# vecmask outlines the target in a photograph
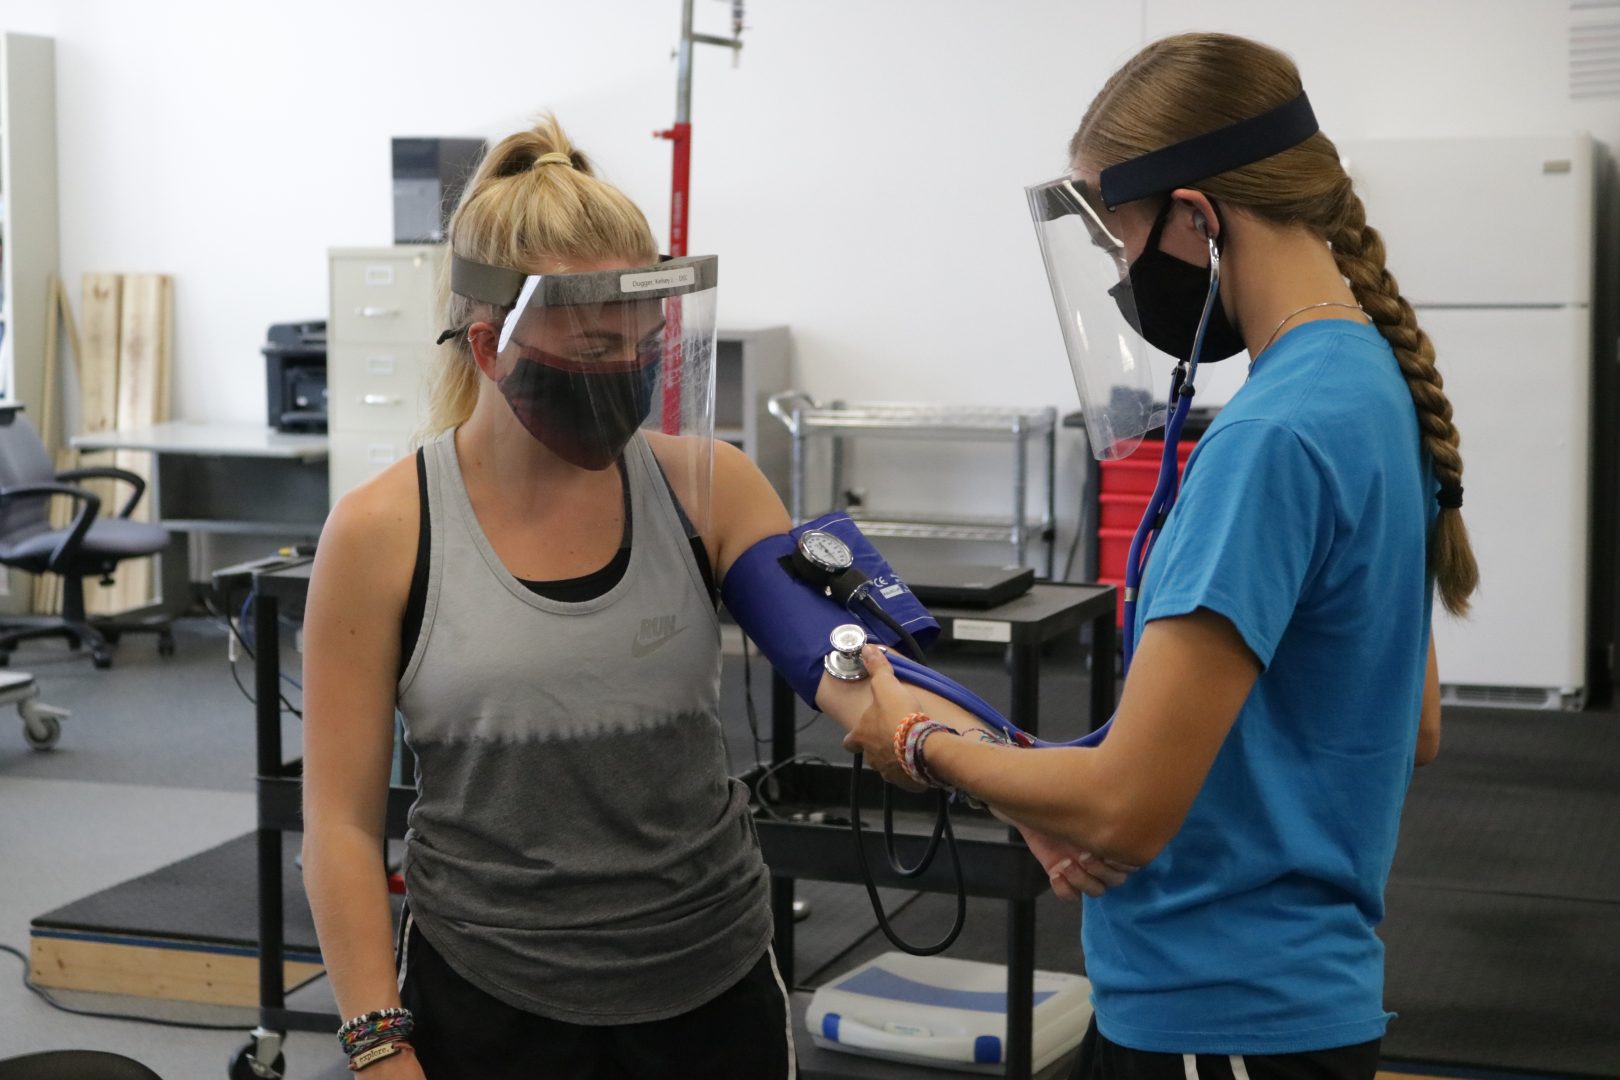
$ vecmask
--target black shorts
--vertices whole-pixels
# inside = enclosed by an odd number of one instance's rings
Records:
[[[1083,1040],[1071,1080],[1255,1080],[1373,1080],[1379,1065],[1381,1040],[1317,1051],[1279,1055],[1188,1055],[1139,1051],[1122,1047],[1099,1034],[1094,1018]]]
[[[407,958],[400,988],[402,1004],[414,1013],[416,1028],[411,1041],[428,1080],[666,1080],[674,1076],[699,1076],[716,1080],[792,1080],[796,1076],[786,993],[769,949],[746,975],[715,999],[685,1014],[659,1021],[603,1026],[569,1024],[519,1010],[485,993],[453,971],[408,919],[401,951]]]

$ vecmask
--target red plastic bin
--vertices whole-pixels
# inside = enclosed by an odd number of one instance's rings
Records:
[[[1120,581],[1125,580],[1129,549],[1135,534],[1135,527],[1127,529],[1101,528],[1097,531],[1098,547],[1098,576],[1100,580],[1116,579]]]
[[[1124,627],[1124,585],[1130,545],[1156,485],[1161,465],[1164,444],[1162,440],[1144,440],[1128,458],[1099,462],[1099,477],[1097,545],[1097,580],[1116,587],[1116,626]],[[1196,444],[1194,440],[1184,439],[1178,447],[1178,465],[1183,469]]]
[[[1099,491],[1102,496],[1113,494],[1151,496],[1157,482],[1163,451],[1163,440],[1144,441],[1128,458],[1099,462],[1100,478]],[[1184,440],[1178,447],[1178,464],[1183,467],[1196,444]]]
[[[1114,494],[1103,494],[1098,496],[1099,512],[1098,527],[1102,529],[1136,529],[1150,502],[1150,495]]]

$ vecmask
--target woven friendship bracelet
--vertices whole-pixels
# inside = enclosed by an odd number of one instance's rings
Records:
[[[346,1055],[352,1058],[384,1043],[408,1038],[414,1033],[414,1016],[407,1010],[387,1010],[388,1015],[365,1018],[356,1018],[357,1022],[346,1023],[338,1036],[340,1044]]]
[[[925,753],[925,743],[932,736],[942,731],[955,735],[960,735],[958,731],[940,722],[932,721],[925,725],[919,725],[913,729],[912,738],[914,745],[910,757],[916,773],[929,787],[942,788],[949,787],[941,781],[928,769]]]
[[[894,756],[908,776],[911,775],[905,763],[906,748],[912,731],[918,724],[930,722],[930,718],[925,713],[915,712],[906,716],[896,728],[892,740],[892,748]]]
[[[925,719],[908,729],[901,765],[906,774],[915,781],[930,787],[944,787],[942,783],[927,770],[923,754],[923,744],[932,735],[942,730],[955,735],[956,731],[944,724],[931,719]]]
[[[402,1039],[408,1039],[414,1032],[414,1023],[408,1019],[395,1018],[365,1025],[340,1039],[346,1055],[352,1057],[382,1043]]]

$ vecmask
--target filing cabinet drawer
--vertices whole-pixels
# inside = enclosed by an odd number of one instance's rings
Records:
[[[329,482],[331,499],[334,504],[343,494],[380,473],[396,461],[412,452],[411,433],[402,430],[391,432],[362,432],[334,433],[330,435]]]
[[[331,320],[330,335],[332,342],[394,342],[431,345],[433,330],[423,330],[435,323],[437,257],[424,250],[406,253],[334,254],[331,259]]]
[[[330,431],[338,432],[415,430],[425,416],[428,390],[425,381],[430,349],[385,342],[370,344],[334,343],[329,352],[328,362]]]

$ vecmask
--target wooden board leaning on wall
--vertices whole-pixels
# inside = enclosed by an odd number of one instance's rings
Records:
[[[83,278],[78,335],[73,332],[74,323],[63,287],[57,284],[58,304],[52,311],[52,338],[59,309],[72,343],[80,397],[80,428],[86,434],[153,425],[168,418],[173,296],[173,281],[168,275],[87,273]],[[112,614],[144,606],[153,600],[153,561],[141,558],[120,564],[111,589],[87,581],[86,606],[90,614]],[[154,475],[150,453],[112,450],[79,455],[66,447],[57,450],[56,468],[111,466],[135,472],[150,484]],[[128,486],[117,481],[95,480],[82,482],[100,497],[102,516],[115,516],[130,494]],[[57,413],[54,347],[46,356],[48,397],[42,430],[48,446],[58,445],[59,438],[49,421]],[[35,581],[34,608],[41,613],[60,610],[60,582],[51,575],[42,575]],[[64,527],[73,512],[68,499],[53,500],[53,524]],[[138,520],[153,520],[153,502],[150,490],[133,515]]]

